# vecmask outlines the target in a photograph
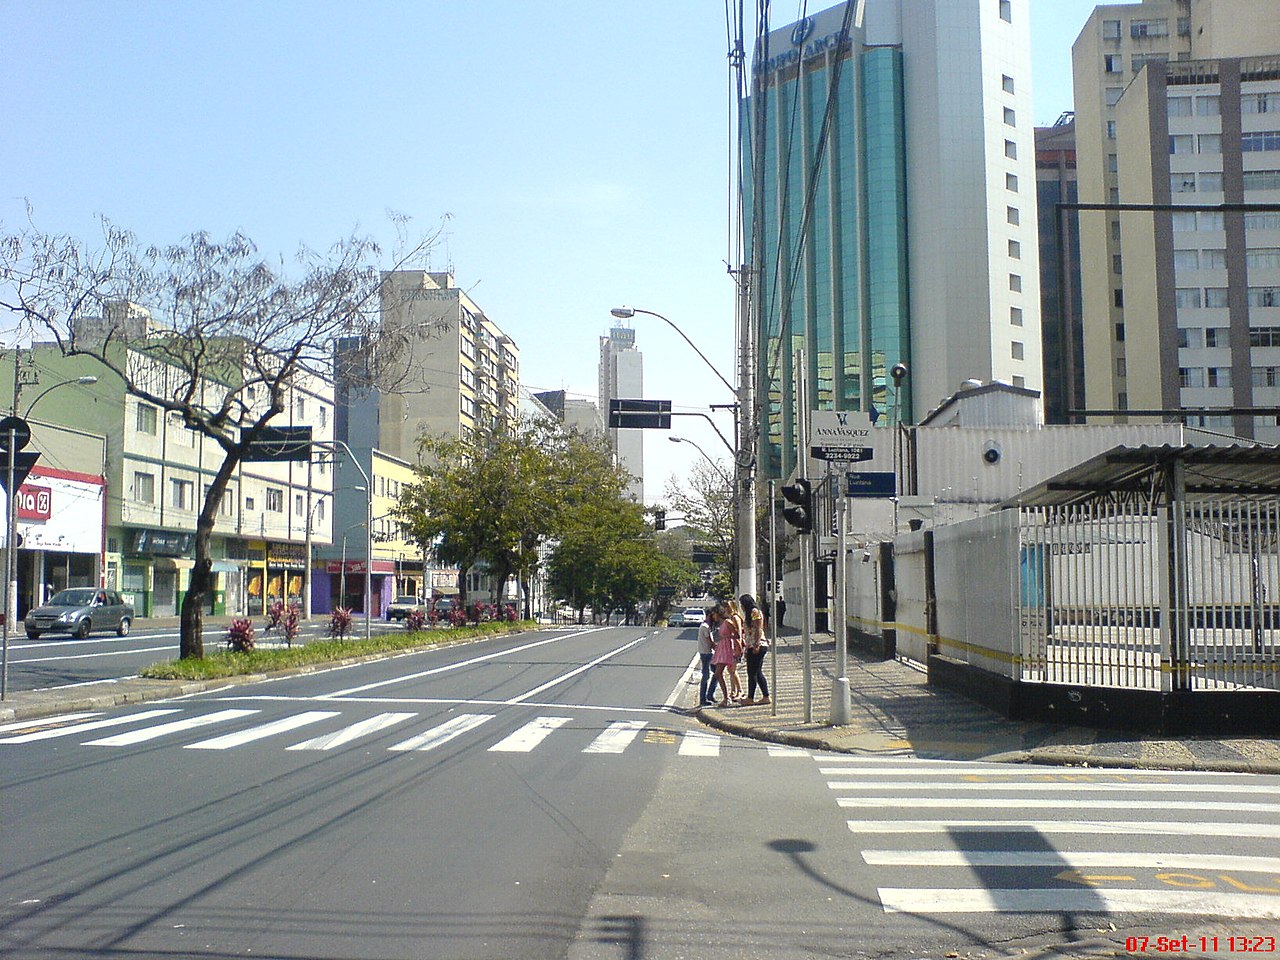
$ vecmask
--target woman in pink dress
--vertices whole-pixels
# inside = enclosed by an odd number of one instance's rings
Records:
[[[717,638],[712,657],[712,665],[714,669],[712,689],[719,685],[722,697],[717,706],[723,708],[730,704],[730,693],[725,677],[726,670],[732,670],[737,656],[737,627],[727,615],[724,606],[718,603],[712,613],[713,621],[717,626]]]

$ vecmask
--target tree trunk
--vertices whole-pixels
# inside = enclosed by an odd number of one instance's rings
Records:
[[[197,521],[195,541],[195,562],[190,575],[189,585],[183,600],[180,613],[180,659],[204,658],[203,637],[203,616],[205,604],[213,588],[214,579],[212,570],[211,543],[218,510],[230,478],[241,459],[242,452],[239,447],[229,449],[205,496],[205,501]]]

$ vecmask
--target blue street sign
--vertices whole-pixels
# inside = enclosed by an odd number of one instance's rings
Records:
[[[893,472],[846,472],[846,497],[863,498],[882,498],[893,497],[896,493],[895,476]]]

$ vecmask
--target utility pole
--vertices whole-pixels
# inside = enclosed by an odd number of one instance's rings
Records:
[[[738,269],[738,355],[737,428],[734,473],[737,512],[736,525],[738,544],[738,593],[760,598],[757,588],[756,496],[757,440],[755,420],[755,365],[752,314],[751,267],[744,265]]]

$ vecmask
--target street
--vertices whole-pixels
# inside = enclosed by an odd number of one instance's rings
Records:
[[[684,676],[696,649],[692,630],[576,627],[522,634],[166,701],[0,727],[2,786],[0,953],[7,958],[281,957],[286,958],[611,958],[1002,955],[1049,942],[1123,943],[1126,932],[1159,935],[1211,928],[1274,935],[1280,915],[1280,778],[1233,774],[1068,770],[826,753],[721,736],[669,707],[690,692]]]

